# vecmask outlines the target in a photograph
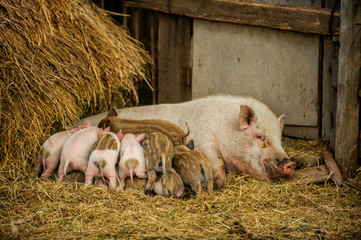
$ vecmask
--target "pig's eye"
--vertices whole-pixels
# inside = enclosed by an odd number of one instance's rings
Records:
[[[266,140],[265,136],[262,135],[258,135],[257,138],[262,141],[262,142]]]

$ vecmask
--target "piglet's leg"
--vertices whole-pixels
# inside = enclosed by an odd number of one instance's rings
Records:
[[[147,170],[148,180],[147,184],[145,189],[148,190],[152,190],[157,176],[155,170]]]
[[[66,173],[64,173],[64,167],[65,161],[60,161],[60,164],[58,170],[58,181],[62,181],[62,180]]]
[[[191,179],[190,182],[191,187],[194,192],[198,195],[199,194],[201,194],[202,190],[202,186],[200,182],[199,181],[195,179]]]
[[[213,179],[209,179],[206,186],[207,186],[207,190],[211,193],[213,193]]]
[[[91,180],[95,177],[91,175],[86,175],[85,180],[85,185],[87,185],[93,181]]]
[[[116,189],[116,177],[114,176],[112,177],[108,177],[109,181],[109,188],[112,189]]]
[[[35,170],[38,175],[41,171],[42,165],[42,159],[40,156],[37,160],[37,163],[35,169]]]

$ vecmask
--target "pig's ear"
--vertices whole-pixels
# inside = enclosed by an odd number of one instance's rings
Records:
[[[108,127],[104,129],[104,132],[110,132],[110,127]]]
[[[119,130],[118,134],[117,132],[117,136],[120,142],[121,140],[122,142],[122,140],[124,136],[125,135],[123,135],[121,130]]]
[[[65,127],[67,131],[69,131],[73,129],[73,127],[69,126],[67,126]]]
[[[117,113],[115,109],[113,108],[109,110],[107,116],[108,117],[117,116]]]
[[[141,133],[143,134],[139,134],[136,138],[137,142],[139,143],[144,140],[145,136],[145,133]]]
[[[240,112],[238,121],[239,127],[240,130],[244,130],[248,128],[251,124],[257,121],[257,120],[256,116],[254,112],[250,107],[243,105],[241,105],[240,108]]]
[[[103,128],[100,128],[100,131],[98,135],[98,138],[102,135],[104,131],[103,132]]]
[[[284,124],[286,115],[285,117],[285,114],[282,114],[278,119],[281,131],[282,132],[283,132]]]

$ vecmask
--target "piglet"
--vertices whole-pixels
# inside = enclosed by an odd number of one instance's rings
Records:
[[[62,181],[62,178],[68,173],[74,170],[78,170],[85,173],[87,169],[89,156],[92,148],[93,144],[97,141],[100,130],[98,127],[90,127],[78,131],[71,136],[65,143],[61,153],[59,169],[58,170],[58,175],[59,181]]]
[[[172,141],[169,137],[164,134],[160,132],[151,132],[145,139],[142,143],[142,147],[144,148],[144,152],[146,161],[146,166],[148,178],[148,182],[145,190],[150,190],[152,189],[157,176],[156,172],[163,172],[164,175],[171,171],[172,165],[172,158],[174,154],[174,149],[173,151],[174,146]]]
[[[42,166],[45,170],[41,177],[45,179],[49,177],[52,172],[58,167],[60,160],[61,152],[65,143],[69,137],[78,131],[82,129],[90,127],[91,125],[89,121],[85,121],[84,125],[82,125],[77,128],[73,128],[67,127],[67,130],[55,134],[50,137],[43,143],[37,158],[37,163],[35,171],[38,175],[40,173]]]
[[[129,188],[139,190],[144,192],[145,191],[145,187],[147,183],[147,179],[143,178],[134,177],[133,180],[133,184],[130,178],[126,178],[125,180],[125,184],[126,188]]]
[[[71,182],[84,183],[85,181],[85,176],[84,172],[80,171],[74,171],[70,173],[65,176],[64,177],[62,180],[64,182]]]
[[[95,177],[95,181],[93,185],[94,187],[103,188],[108,188],[106,189],[110,188],[108,187],[110,184],[110,182],[107,177],[106,179],[105,177],[104,181],[101,177]],[[123,187],[122,185],[119,178],[117,176],[116,180],[115,189],[117,191],[122,191],[120,190],[124,189],[124,185]]]
[[[120,151],[119,172],[118,170],[120,181],[121,179],[122,186],[125,186],[125,178],[129,176],[131,179],[132,183],[134,183],[133,178],[134,173],[138,178],[146,178],[147,176],[145,166],[145,161],[143,148],[141,147],[140,143],[144,138],[146,134],[140,134],[136,136],[132,134],[125,134],[121,142],[120,147]]]
[[[115,170],[115,165],[117,164],[120,147],[120,142],[122,138],[122,134],[120,130],[117,134],[110,132],[110,128],[104,129],[106,130],[101,129],[99,134],[99,138],[94,144],[90,155],[87,169],[85,173],[85,184],[90,184],[94,177],[101,177],[104,182],[105,182],[104,176],[108,178],[109,182],[109,188],[116,188],[116,180],[117,174]]]
[[[206,155],[199,151],[195,150],[191,150],[183,145],[179,145],[174,148],[175,153],[173,159],[173,166],[182,179],[185,184],[191,187],[196,194],[200,194],[202,191],[202,185],[206,185],[207,189],[212,192],[213,188],[213,173],[212,168]]]
[[[181,178],[173,168],[171,168],[171,171],[166,174],[159,175],[156,180],[154,184],[153,191],[158,195],[171,196],[175,196],[179,198],[183,196],[184,190],[184,186],[183,182]]]

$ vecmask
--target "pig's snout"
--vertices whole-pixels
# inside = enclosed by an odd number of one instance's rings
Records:
[[[283,166],[283,172],[285,175],[289,175],[289,176],[293,175],[294,172],[296,167],[296,163],[292,162],[288,163]]]
[[[293,175],[294,172],[296,167],[296,163],[292,162],[291,162],[289,158],[279,159],[275,158],[277,159],[270,160],[272,159],[263,159],[263,161],[262,162],[265,168],[267,173],[268,173],[270,178],[275,178],[280,177],[284,175],[289,175],[289,176]]]

